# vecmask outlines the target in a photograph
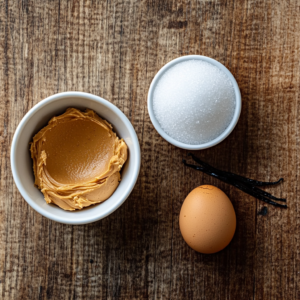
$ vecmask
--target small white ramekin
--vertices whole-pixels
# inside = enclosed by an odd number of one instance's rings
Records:
[[[120,207],[130,194],[136,183],[140,169],[141,158],[139,142],[135,131],[132,125],[128,119],[116,106],[105,100],[97,96],[91,94],[80,92],[64,92],[49,97],[43,100],[33,107],[23,118],[17,128],[14,135],[11,147],[11,167],[15,183],[21,194],[30,206],[45,217],[57,222],[77,225],[91,223],[106,217]],[[81,109],[89,108],[93,110],[106,120],[112,124],[115,131],[119,137],[124,139],[128,147],[129,152],[128,159],[121,171],[122,179],[118,187],[112,196],[103,203],[89,207],[79,211],[65,211],[57,206],[45,202],[43,195],[34,185],[34,179],[32,161],[30,156],[29,145],[33,137],[39,130],[45,126],[52,117],[63,113],[69,107],[73,107]]]
[[[159,134],[167,141],[175,146],[183,149],[192,150],[200,150],[204,149],[209,148],[216,145],[222,141],[232,132],[236,125],[239,119],[241,111],[242,104],[240,91],[237,83],[235,79],[231,73],[224,65],[217,61],[211,58],[205,56],[197,55],[189,55],[180,57],[171,61],[162,67],[155,76],[152,81],[149,89],[148,96],[148,112],[153,125]],[[217,67],[225,73],[229,78],[234,88],[236,99],[236,106],[235,110],[234,115],[231,122],[225,131],[219,136],[213,140],[209,142],[203,144],[197,145],[192,145],[183,143],[178,141],[171,137],[163,131],[159,123],[156,119],[153,109],[153,96],[156,85],[162,76],[165,72],[176,64],[189,60],[202,60],[212,64]]]

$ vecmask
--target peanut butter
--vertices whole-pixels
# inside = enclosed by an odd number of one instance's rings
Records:
[[[65,113],[50,120],[47,126],[40,130],[34,137],[30,148],[36,185],[44,195],[45,199],[47,203],[53,203],[66,210],[72,210],[81,209],[88,206],[102,202],[110,197],[116,189],[121,179],[120,175],[120,171],[127,159],[127,146],[123,140],[118,138],[112,129],[112,126],[106,121],[102,119],[93,111],[88,109],[84,112],[74,108],[68,108]]]

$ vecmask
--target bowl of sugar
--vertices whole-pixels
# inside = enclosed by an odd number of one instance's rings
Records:
[[[177,147],[190,150],[199,150],[209,148],[216,145],[225,139],[232,131],[236,125],[240,115],[242,103],[240,91],[237,82],[231,73],[224,65],[213,59],[208,57],[197,55],[189,55],[180,57],[171,61],[161,68],[154,78],[150,86],[148,94],[148,111],[153,125],[160,135],[167,141]]]

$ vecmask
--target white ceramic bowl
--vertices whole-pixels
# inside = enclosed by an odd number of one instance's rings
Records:
[[[14,179],[18,189],[24,198],[31,207],[44,216],[50,219],[61,223],[79,225],[93,222],[101,219],[107,216],[117,209],[128,197],[135,185],[139,174],[141,158],[139,142],[135,131],[132,125],[125,115],[115,106],[109,102],[97,96],[91,94],[80,92],[66,92],[53,95],[43,100],[33,107],[24,117],[17,128],[12,141],[11,150],[11,166]],[[115,131],[119,137],[124,139],[128,147],[129,156],[127,161],[122,169],[122,179],[118,187],[112,196],[103,203],[86,208],[80,211],[68,212],[54,205],[46,203],[42,194],[34,185],[34,177],[31,156],[30,158],[29,144],[36,133],[47,124],[50,119],[55,115],[62,114],[69,107],[75,107],[81,109],[89,108],[93,110],[106,120],[112,124]]]
[[[231,73],[224,65],[217,61],[211,58],[205,56],[197,55],[189,55],[187,56],[183,56],[173,60],[168,63],[160,69],[153,79],[150,86],[148,94],[148,111],[153,125],[160,135],[167,141],[175,146],[183,149],[192,150],[199,150],[209,148],[216,145],[225,139],[232,131],[236,125],[238,121],[240,116],[242,103],[240,91],[237,83],[235,79]],[[198,145],[192,145],[183,143],[178,141],[171,137],[163,131],[160,125],[156,119],[153,109],[153,96],[156,85],[161,77],[165,72],[176,64],[188,60],[202,60],[212,64],[217,67],[225,73],[229,78],[233,86],[235,91],[236,101],[236,105],[234,114],[233,118],[231,122],[225,131],[219,136],[213,140],[209,142]]]

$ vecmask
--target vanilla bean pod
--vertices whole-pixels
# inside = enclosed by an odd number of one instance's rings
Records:
[[[285,201],[285,199],[277,198],[272,195],[257,188],[252,184],[248,181],[240,181],[237,177],[233,176],[228,176],[228,173],[223,171],[218,170],[196,158],[195,161],[203,165],[201,166],[193,165],[189,164],[183,159],[183,163],[187,166],[192,168],[203,172],[220,180],[224,182],[232,185],[238,188],[248,194],[258,199],[267,203],[278,207],[287,208],[286,205],[279,204],[265,197],[270,197],[276,198],[275,200]],[[242,177],[244,179],[248,179],[243,177]]]
[[[192,157],[195,162],[202,165],[208,170],[211,172],[215,172],[216,173],[221,174],[226,177],[231,178],[236,181],[242,182],[251,188],[257,193],[274,200],[279,201],[286,202],[286,199],[282,198],[278,198],[267,192],[259,189],[255,186],[258,186],[257,182],[258,183],[262,186],[267,185],[274,185],[274,182],[265,182],[257,181],[243,177],[233,173],[220,170],[213,167],[207,163],[204,162],[192,154],[191,153],[187,154]],[[284,179],[280,178],[276,183],[276,184],[282,181]]]
[[[219,172],[221,172],[227,175],[228,176],[235,178],[246,183],[248,183],[254,186],[265,186],[276,185],[283,181],[283,178],[281,178],[277,181],[273,182],[264,182],[251,179],[238,175],[234,173],[219,170],[204,162],[197,157],[192,154],[193,153],[188,153],[188,156],[191,156],[194,161],[204,166],[215,170]]]

